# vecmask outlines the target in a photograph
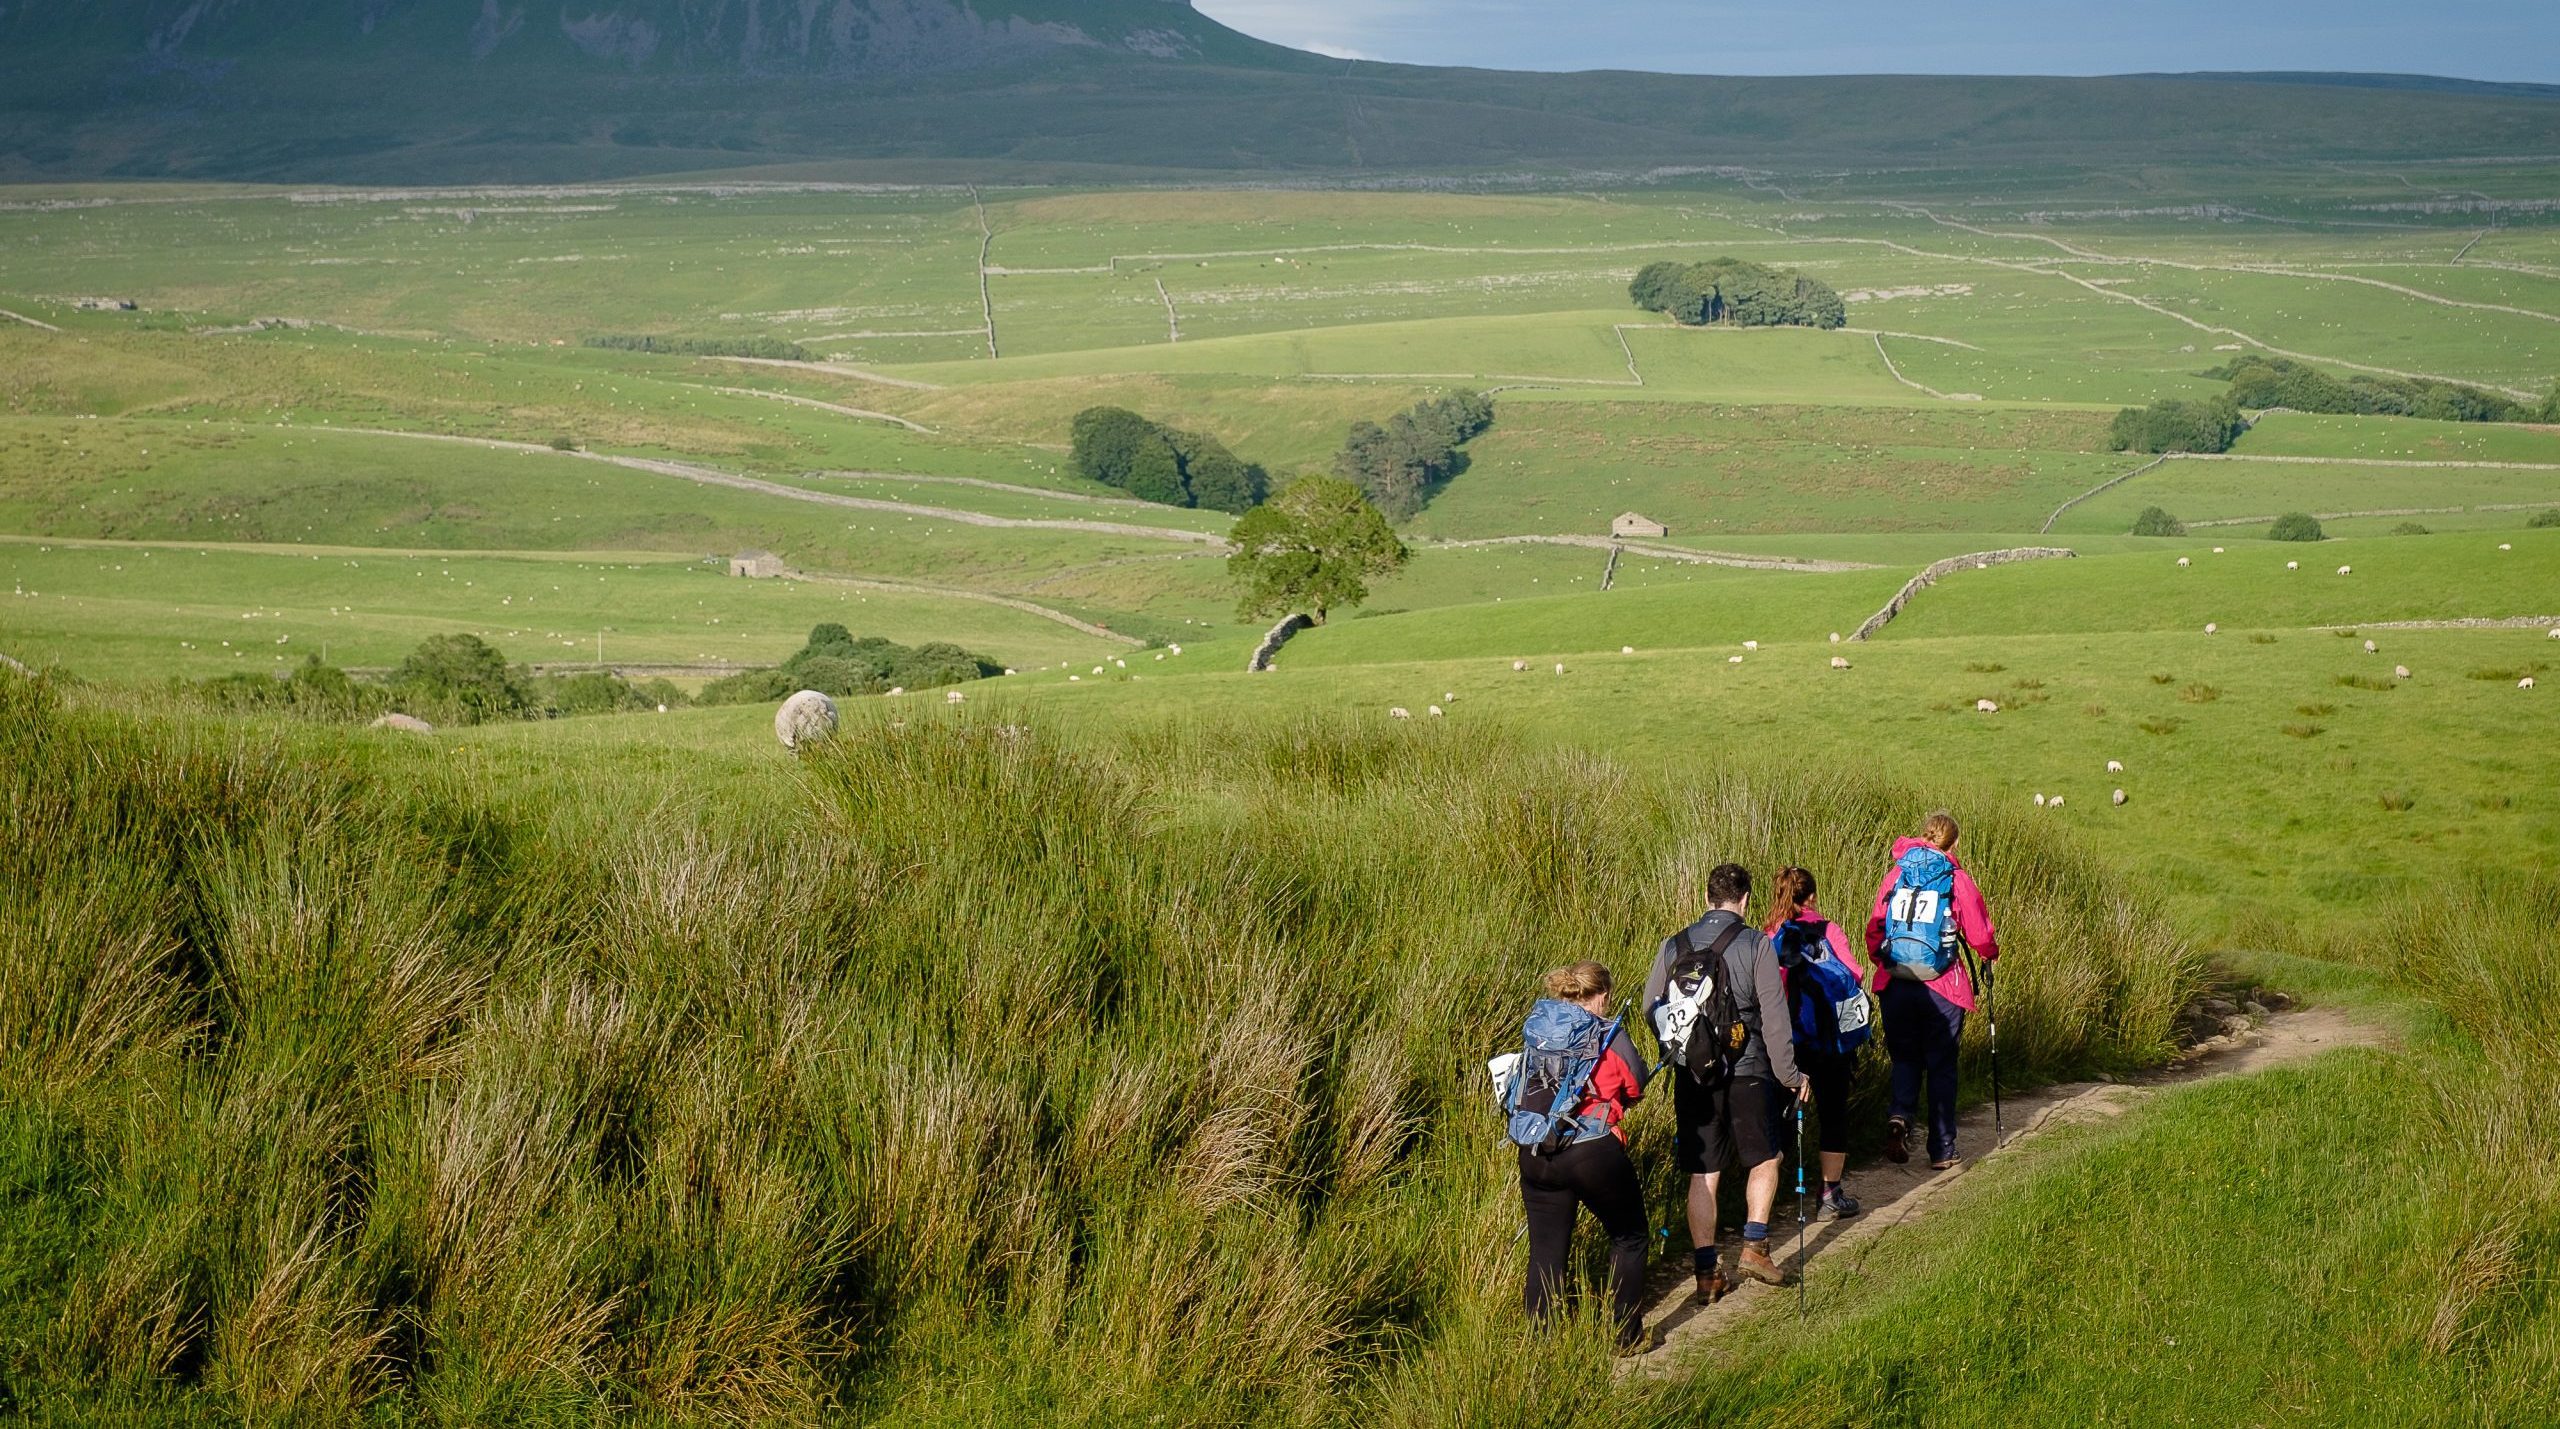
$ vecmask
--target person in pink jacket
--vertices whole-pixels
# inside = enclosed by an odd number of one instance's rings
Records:
[[[1873,970],[1839,925],[1824,918],[1814,905],[1816,882],[1810,871],[1792,865],[1781,868],[1773,881],[1772,905],[1762,930],[1777,950],[1795,1026],[1805,1025],[1798,1003],[1823,996],[1809,976],[1801,974],[1801,959],[1827,954],[1853,975],[1861,989],[1873,987]],[[1797,1040],[1796,1059],[1810,1081],[1819,1132],[1821,1186],[1815,1212],[1823,1220],[1856,1216],[1862,1207],[1843,1187],[1850,1132],[1848,1107],[1858,1048],[1842,1054]]]
[[[1928,1110],[1928,1148],[1933,1170],[1956,1166],[1957,1051],[1965,1019],[1976,1003],[1965,961],[1949,948],[1944,971],[1924,982],[1907,971],[1896,973],[1897,958],[1887,956],[1888,924],[1896,921],[1896,900],[1910,871],[1936,861],[1908,857],[1918,850],[1932,850],[1953,870],[1942,920],[1951,936],[1989,965],[1999,957],[1995,931],[1979,888],[1953,857],[1960,830],[1951,814],[1939,810],[1926,816],[1921,837],[1897,839],[1892,852],[1895,863],[1881,882],[1868,919],[1865,942],[1878,965],[1877,986],[1891,1071],[1886,1157],[1897,1164],[1909,1160],[1909,1128],[1919,1108],[1925,1078]]]

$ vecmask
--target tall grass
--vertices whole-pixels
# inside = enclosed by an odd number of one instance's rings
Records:
[[[1607,1378],[1601,1333],[1541,1342],[1519,1324],[1513,1173],[1479,1083],[1544,967],[1595,956],[1637,981],[1659,936],[1697,913],[1714,863],[1807,864],[1852,921],[1917,798],[1845,775],[1648,773],[1474,733],[1342,722],[1152,729],[1099,749],[971,716],[864,723],[788,772],[727,787],[751,807],[720,812],[674,766],[594,798],[535,807],[419,748],[63,709],[41,685],[0,683],[0,792],[13,833],[0,859],[0,1265],[0,1406],[329,1421],[382,1410],[435,1422],[583,1422],[601,1410],[724,1422],[1052,1420],[1574,1422]],[[1966,851],[2003,921],[2003,1071],[2026,1081],[2156,1060],[2199,965],[2158,913],[2036,823],[1993,815],[1969,821]],[[1632,1124],[1659,1214],[1671,1219],[1667,1109]]]

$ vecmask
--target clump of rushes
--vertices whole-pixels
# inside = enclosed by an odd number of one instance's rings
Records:
[[[1442,1385],[1485,1412],[1566,1422],[1612,1390],[1599,1328],[1539,1341],[1488,1256],[1518,1214],[1509,1158],[1476,1085],[1546,967],[1599,955],[1632,985],[1658,936],[1698,910],[1712,864],[1802,862],[1853,888],[1928,800],[1911,790],[1791,769],[1644,770],[1456,728],[1426,742],[1379,720],[1142,729],[1095,744],[965,710],[859,720],[817,754],[583,766],[458,762],[430,745],[355,745],[329,730],[63,707],[40,682],[1,681],[0,1132],[13,1183],[63,1191],[15,1201],[0,1252],[13,1406],[197,1418],[582,1422],[627,1409],[653,1420],[809,1423],[834,1412],[961,1423],[1000,1405],[1110,1419],[1314,1422],[1354,1395],[1389,1409]],[[1968,821],[1965,850],[2019,952],[2000,983],[2003,1074],[2017,1085],[2161,1061],[2201,963],[2156,908],[2041,822],[1993,811]],[[1667,1164],[1669,1117],[1633,1124],[1640,1164]]]

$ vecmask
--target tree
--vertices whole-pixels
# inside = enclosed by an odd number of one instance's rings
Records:
[[[1333,609],[1355,607],[1367,598],[1368,582],[1400,569],[1410,555],[1379,511],[1348,480],[1309,473],[1239,519],[1230,538],[1235,548],[1227,567],[1242,587],[1238,614],[1251,619],[1302,609],[1321,625]]]
[[[1074,418],[1071,431],[1071,461],[1081,475],[1103,484],[1125,489],[1140,446],[1155,432],[1155,424],[1136,412],[1117,407],[1101,406],[1084,410]]]
[[[1243,462],[1214,438],[1186,432],[1177,434],[1176,451],[1181,460],[1191,505],[1240,515],[1261,502],[1267,494],[1267,475],[1260,466]]]
[[[2528,529],[2543,529],[2560,528],[2560,508],[2550,508],[2536,513],[2526,523]]]
[[[1408,519],[1419,512],[1437,488],[1466,468],[1463,445],[1492,424],[1494,403],[1479,393],[1463,392],[1428,400],[1395,415],[1383,426],[1363,420],[1354,424],[1333,463],[1333,474],[1353,484],[1392,521]]]
[[[2270,527],[2267,539],[2292,542],[2316,542],[2326,539],[2320,522],[2310,514],[2296,511],[2280,515]]]
[[[2228,450],[2247,426],[2232,398],[2225,396],[2201,400],[2164,398],[2145,408],[2121,409],[2111,426],[2110,438],[2113,449],[2156,453],[2189,452],[2219,453]]]
[[[2131,529],[2131,535],[2147,537],[2179,537],[2187,534],[2185,525],[2163,508],[2155,505],[2145,508],[2137,517]]]
[[[1663,313],[1685,325],[1728,323],[1740,326],[1804,326],[1831,330],[1845,325],[1845,305],[1835,290],[1810,276],[1729,257],[1721,257],[1701,263],[1656,262],[1641,269],[1629,288],[1631,302],[1640,309]]]
[[[521,680],[509,669],[502,654],[476,636],[467,633],[433,636],[422,642],[394,673],[390,684],[405,698],[427,702],[439,708],[450,722],[469,723],[526,717],[533,704]]]

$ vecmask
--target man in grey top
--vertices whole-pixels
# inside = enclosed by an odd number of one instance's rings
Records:
[[[1746,1169],[1746,1217],[1738,1270],[1769,1285],[1785,1284],[1786,1276],[1767,1253],[1768,1224],[1777,1194],[1789,1104],[1808,1095],[1809,1083],[1796,1064],[1791,1022],[1777,958],[1766,938],[1744,920],[1753,884],[1748,870],[1730,863],[1711,870],[1708,880],[1709,913],[1662,944],[1644,990],[1647,1025],[1676,987],[1685,992],[1696,987],[1701,970],[1727,987],[1746,1035],[1738,1052],[1726,1057],[1720,1029],[1703,1024],[1691,1039],[1689,1065],[1673,1077],[1680,1168],[1689,1174],[1688,1209],[1697,1295],[1712,1304],[1733,1287],[1717,1268],[1717,1193],[1721,1171],[1730,1157]]]

